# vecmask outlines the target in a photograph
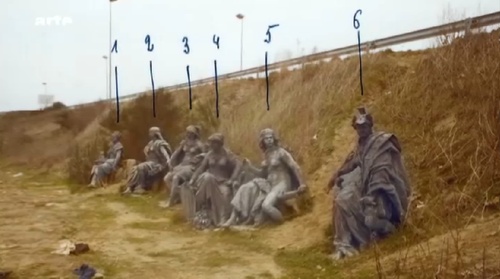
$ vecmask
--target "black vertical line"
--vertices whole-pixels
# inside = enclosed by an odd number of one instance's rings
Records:
[[[186,68],[188,82],[189,90],[189,109],[192,110],[192,90],[191,85],[190,74],[189,65],[187,65]]]
[[[216,101],[216,115],[218,119],[219,117],[219,99],[218,82],[217,66],[217,62],[218,61],[214,60],[214,66],[215,74],[214,79],[215,77],[215,83]]]
[[[119,95],[118,82],[118,72],[117,67],[116,65],[114,69],[115,73],[115,87],[116,105],[116,111],[117,123],[119,123],[120,115]]]
[[[153,111],[153,115],[156,119],[156,98],[154,82],[153,75],[153,69],[152,62],[150,59],[149,64],[151,81],[152,87]]]
[[[358,50],[359,62],[360,80],[361,94],[363,97],[364,93],[363,78],[362,79],[363,74],[362,69],[362,62],[361,47],[360,32],[358,29],[357,33],[358,41]]]
[[[266,97],[267,109],[269,112],[270,107],[269,100],[269,85],[268,68],[268,53],[266,50],[265,55],[265,66],[266,84]]]

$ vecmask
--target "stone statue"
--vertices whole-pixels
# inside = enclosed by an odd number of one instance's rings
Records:
[[[260,134],[259,146],[263,152],[265,158],[260,168],[253,167],[248,160],[245,160],[243,169],[254,173],[256,178],[247,183],[243,184],[236,193],[231,202],[233,209],[229,220],[222,226],[226,227],[237,224],[249,225],[253,223],[256,227],[268,219],[278,224],[284,221],[282,214],[277,207],[278,203],[294,197],[305,192],[307,188],[303,180],[300,168],[289,152],[280,146],[278,137],[272,129],[263,129]]]
[[[150,189],[153,183],[163,175],[165,171],[169,169],[170,161],[172,152],[169,144],[164,140],[158,127],[151,127],[149,130],[150,141],[146,146],[144,150],[146,157],[146,161],[139,164],[133,167],[127,180],[126,189],[122,194],[128,194],[132,193],[137,194],[141,194]]]
[[[204,160],[195,172],[189,182],[188,187],[196,191],[195,201],[196,199],[195,208],[194,208],[192,202],[182,199],[182,204],[191,202],[191,209],[187,217],[191,222],[194,217],[192,213],[194,209],[198,212],[205,211],[209,218],[212,226],[218,226],[227,220],[231,211],[231,207],[230,202],[233,194],[232,189],[240,172],[241,164],[236,155],[224,146],[224,136],[220,133],[215,133],[208,138],[210,150],[205,156]]]
[[[102,180],[116,170],[120,163],[123,157],[123,151],[124,147],[120,141],[121,139],[121,132],[116,131],[112,133],[108,151],[105,157],[103,152],[100,153],[100,157],[95,161],[91,171],[90,177],[90,181],[88,187],[94,188],[98,185],[102,186]]]
[[[358,115],[353,117],[352,124],[358,135],[358,142],[356,147],[349,155],[339,170],[332,175],[329,184],[330,190],[334,185],[338,193],[335,197],[334,212],[335,235],[334,244],[335,248],[334,258],[338,259],[356,254],[373,239],[382,238],[390,234],[404,221],[409,204],[409,198],[411,194],[411,189],[401,154],[401,147],[395,135],[389,133],[373,131],[373,117],[363,108],[358,108]]]
[[[181,184],[186,183],[190,180],[197,166],[202,162],[204,154],[206,148],[200,138],[200,132],[201,128],[198,126],[191,125],[186,128],[186,136],[172,155],[171,160],[171,171],[163,178],[169,188],[170,192],[169,196],[166,202],[160,203],[160,207],[170,207],[180,202],[180,197],[179,188]]]

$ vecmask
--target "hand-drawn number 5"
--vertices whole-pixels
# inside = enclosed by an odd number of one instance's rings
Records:
[[[270,29],[274,28],[279,26],[279,24],[275,24],[273,25],[269,25],[266,33],[267,38],[263,41],[269,44],[271,41],[271,36]]]
[[[356,18],[358,14],[361,15],[362,15],[362,10],[360,9],[356,11],[353,17],[353,25],[355,29],[358,29],[360,27],[360,23],[358,19]]]
[[[184,44],[184,50],[183,50],[185,54],[189,54],[190,50],[190,48],[188,43],[188,39],[187,37],[183,37],[182,41]]]

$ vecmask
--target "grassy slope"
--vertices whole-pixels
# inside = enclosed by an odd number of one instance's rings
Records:
[[[222,82],[220,90],[221,117],[216,120],[212,85],[194,89],[195,101],[193,110],[189,112],[186,91],[160,95],[160,106],[157,119],[152,118],[150,97],[144,97],[122,111],[122,119],[118,125],[113,112],[102,122],[106,128],[124,130],[128,157],[139,157],[147,137],[146,132],[149,125],[158,125],[164,129],[167,138],[174,143],[179,141],[185,126],[190,123],[201,123],[204,128],[204,137],[217,130],[224,133],[228,144],[232,150],[257,162],[261,159],[257,144],[258,131],[269,126],[278,132],[284,144],[290,147],[307,175],[315,199],[316,209],[306,218],[322,220],[314,230],[328,233],[330,198],[322,192],[327,176],[338,164],[338,160],[330,161],[330,157],[341,158],[353,147],[351,143],[336,145],[343,138],[337,132],[353,133],[345,127],[355,107],[365,103],[374,116],[377,129],[394,132],[402,142],[406,163],[416,195],[416,199],[426,206],[413,210],[408,226],[400,233],[382,244],[380,249],[389,252],[465,224],[472,214],[489,213],[485,202],[500,192],[498,139],[500,134],[499,117],[500,82],[498,33],[456,41],[451,45],[429,51],[398,53],[386,52],[365,56],[363,61],[365,96],[360,96],[357,58],[309,66],[302,70],[272,75],[271,81],[271,111],[266,110],[264,80],[255,80]],[[316,244],[301,250],[280,252],[276,261],[303,278],[321,278],[336,271],[336,267],[328,266],[330,272],[317,273],[318,262],[327,263],[323,253],[328,250],[324,239],[315,239]],[[300,227],[302,219],[295,221],[294,234],[303,239],[310,238],[309,231]],[[269,235],[270,240],[280,230],[274,228]]]

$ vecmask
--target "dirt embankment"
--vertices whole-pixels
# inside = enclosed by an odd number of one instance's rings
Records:
[[[286,249],[274,258],[281,265],[305,278],[327,278],[324,272],[347,273],[345,268],[358,272],[369,270],[376,273],[373,254],[359,258],[342,266],[329,266],[323,257],[330,234],[331,199],[323,190],[330,172],[337,167],[354,143],[355,136],[348,123],[355,107],[365,103],[374,116],[375,128],[395,133],[402,143],[405,160],[415,193],[415,200],[409,223],[402,231],[378,247],[376,261],[385,266],[379,273],[396,274],[410,278],[428,278],[439,271],[442,277],[444,265],[449,274],[460,274],[481,263],[483,258],[498,255],[498,244],[488,246],[484,255],[473,253],[468,257],[462,256],[460,243],[469,243],[476,250],[488,243],[468,241],[479,231],[485,230],[484,235],[494,233],[495,221],[484,228],[479,225],[463,236],[466,240],[456,240],[453,257],[449,253],[446,259],[454,263],[452,267],[436,260],[427,261],[428,253],[413,258],[412,264],[394,266],[388,263],[394,251],[418,250],[419,244],[437,235],[452,231],[499,211],[495,199],[500,193],[500,142],[500,68],[497,63],[500,59],[499,36],[496,32],[456,40],[451,44],[429,51],[396,53],[389,51],[367,55],[363,60],[365,95],[360,97],[358,63],[355,57],[307,67],[299,71],[284,71],[271,77],[271,111],[266,111],[265,92],[265,80],[220,83],[220,119],[215,118],[215,99],[211,85],[193,89],[195,99],[193,110],[189,111],[187,91],[160,94],[159,117],[153,119],[149,97],[142,98],[122,110],[120,123],[116,123],[113,110],[100,122],[104,128],[123,130],[128,156],[142,159],[141,152],[146,140],[148,126],[155,125],[161,126],[167,139],[175,144],[179,141],[185,126],[190,123],[202,124],[205,139],[213,131],[223,131],[229,147],[235,152],[256,162],[261,160],[257,144],[259,130],[268,127],[275,129],[303,168],[314,199],[312,212],[292,220],[280,227],[263,230],[258,235],[267,246]],[[88,127],[102,109],[94,108],[94,113],[78,111],[66,111],[67,124],[61,125],[56,111],[29,116],[2,116],[0,120],[3,140],[2,154],[8,161],[33,165],[37,161],[61,162],[68,149],[67,143],[79,134],[71,131],[72,121],[82,120],[76,114],[88,116],[77,131]],[[426,248],[429,253],[441,253],[446,248],[434,250]],[[415,276],[416,264],[421,264]],[[487,258],[485,264],[492,269]]]

